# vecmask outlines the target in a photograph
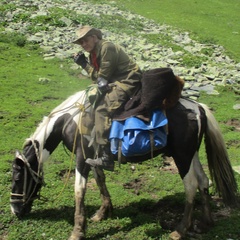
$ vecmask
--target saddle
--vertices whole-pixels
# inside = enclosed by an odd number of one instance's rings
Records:
[[[178,101],[181,95],[182,90],[184,85],[184,80],[177,76],[175,76],[171,68],[157,68],[155,69],[149,70],[143,73],[143,76],[141,82],[142,84],[141,91],[126,103],[123,109],[119,109],[119,111],[114,115],[114,120],[124,120],[130,117],[135,116],[145,121],[149,121],[151,113],[154,109],[158,109],[165,110],[174,106]]]
[[[166,129],[167,121],[164,111],[169,108],[173,107],[179,100],[185,82],[179,77],[174,75],[172,69],[168,68],[158,68],[147,71],[143,74],[141,91],[126,103],[123,109],[119,109],[114,116],[109,138],[111,145],[111,150],[113,154],[122,153],[125,157],[148,153],[151,151],[162,148],[166,145],[167,133]],[[84,129],[94,129],[89,127],[93,118],[93,111],[90,111],[85,114],[85,122],[88,126]],[[94,134],[92,130],[91,135],[93,139]]]

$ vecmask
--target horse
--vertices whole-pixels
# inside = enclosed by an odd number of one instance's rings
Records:
[[[54,109],[48,116],[43,118],[42,122],[38,126],[35,132],[25,141],[22,153],[17,150],[12,166],[12,190],[10,199],[11,211],[20,218],[24,215],[30,213],[34,200],[39,197],[39,192],[44,183],[43,174],[43,165],[44,163],[61,142],[71,151],[75,154],[76,161],[75,174],[75,205],[74,226],[71,234],[68,240],[78,240],[85,239],[86,231],[86,210],[84,201],[89,173],[91,169],[100,191],[102,202],[101,206],[92,217],[92,221],[99,221],[105,219],[110,216],[113,210],[113,206],[110,195],[105,183],[105,175],[103,169],[91,167],[84,162],[88,158],[93,158],[96,153],[97,145],[92,141],[93,117],[93,112],[86,96],[86,91],[79,91],[68,98],[61,104]],[[210,206],[209,179],[204,171],[199,159],[199,150],[203,137],[205,140],[205,145],[210,175],[218,193],[222,198],[224,203],[229,206],[234,206],[237,201],[237,186],[224,141],[220,129],[216,120],[208,106],[186,98],[180,98],[175,106],[166,110],[166,114],[168,121],[167,145],[161,149],[156,150],[152,153],[149,153],[142,156],[128,157],[124,160],[128,162],[139,162],[147,160],[162,153],[166,156],[171,156],[174,160],[183,183],[186,197],[184,213],[181,221],[170,234],[170,239],[182,239],[186,234],[192,223],[191,217],[193,210],[195,195],[199,190],[202,201],[203,208],[202,212],[203,218],[203,222],[207,228],[211,227],[213,223]]]

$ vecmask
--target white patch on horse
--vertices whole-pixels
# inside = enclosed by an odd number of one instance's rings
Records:
[[[55,123],[59,117],[61,117],[63,114],[68,113],[71,115],[78,109],[81,104],[84,104],[86,96],[85,91],[80,91],[71,96],[61,104],[54,109],[53,109],[49,115],[44,117],[42,122],[39,125],[36,130],[30,138],[31,141],[38,141],[40,145],[39,146],[39,153],[41,154],[40,159],[43,163],[49,157],[50,153],[46,148],[45,150],[43,146],[53,130]],[[74,121],[75,121],[77,125],[79,121],[79,115],[78,115],[74,117]]]
[[[196,119],[198,123],[198,136],[199,136],[201,128],[201,118],[200,120],[201,113],[198,106],[198,103],[192,100],[190,101],[183,98],[180,98],[179,101],[182,105],[188,109],[189,109],[193,110],[196,114]]]
[[[76,168],[75,171],[75,196],[79,196],[83,194],[81,193],[84,191],[86,191],[86,187],[87,179],[82,176]]]

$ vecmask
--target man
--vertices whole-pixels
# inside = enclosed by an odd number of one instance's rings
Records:
[[[82,52],[76,55],[74,59],[76,63],[86,70],[92,80],[97,83],[99,91],[104,95],[100,102],[95,109],[95,121],[96,141],[100,146],[100,157],[96,159],[92,159],[88,158],[85,162],[92,166],[99,166],[106,170],[113,171],[114,169],[114,162],[111,156],[109,140],[108,141],[112,119],[117,110],[121,107],[140,90],[142,73],[138,65],[129,58],[129,57],[120,46],[109,41],[102,39],[102,32],[98,29],[88,26],[81,26],[76,32],[77,38],[73,43],[80,45],[85,51],[89,53],[89,57],[88,60]]]

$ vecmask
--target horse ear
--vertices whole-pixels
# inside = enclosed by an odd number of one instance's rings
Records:
[[[23,163],[24,161],[22,154],[17,150],[15,153],[15,159],[17,160],[18,159],[22,161]]]
[[[23,158],[20,152],[17,150],[15,153],[15,158],[13,162],[13,168],[20,169],[21,169],[22,166],[23,168],[24,163]]]
[[[15,158],[20,158],[21,159],[22,158],[20,153],[17,149],[15,153]]]

